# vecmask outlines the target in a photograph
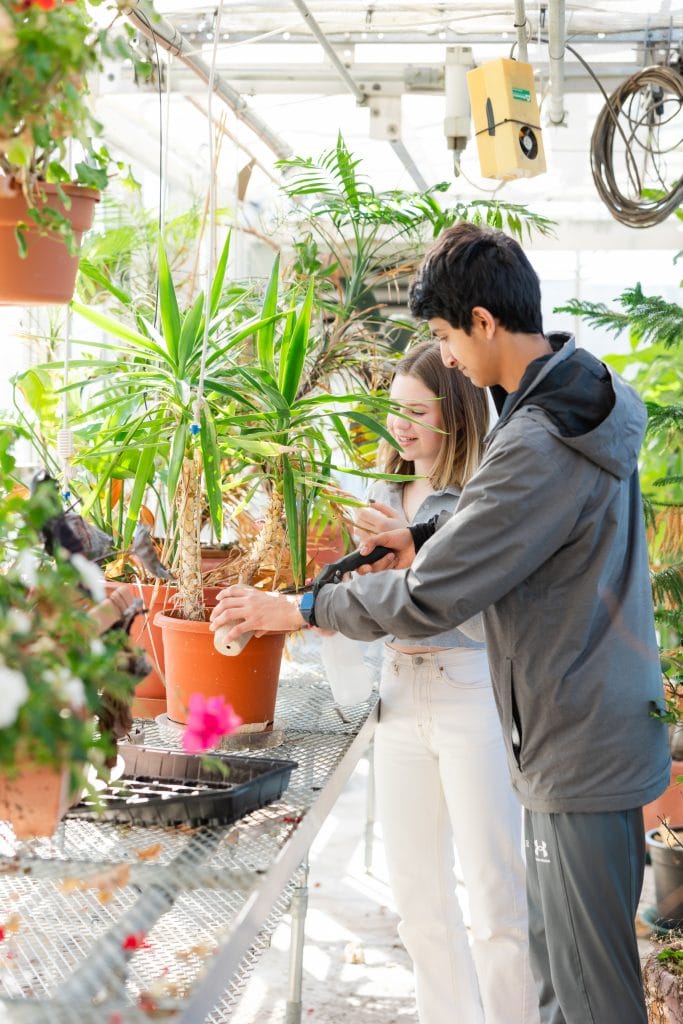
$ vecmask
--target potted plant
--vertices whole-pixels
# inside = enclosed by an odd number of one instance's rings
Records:
[[[105,147],[95,144],[100,128],[91,111],[87,77],[100,69],[103,56],[134,57],[122,36],[113,34],[112,27],[121,10],[115,5],[103,10],[111,23],[100,28],[92,19],[85,0],[0,0],[0,247],[3,272],[0,281],[0,301],[7,303],[66,302],[72,297],[78,262],[77,249],[82,233],[90,226],[100,192],[107,184],[111,159]],[[70,165],[72,144],[76,149],[73,169]]]
[[[164,587],[168,614],[157,618],[169,633],[197,634],[221,675],[232,675],[268,648],[270,682],[267,711],[226,695],[246,724],[272,721],[283,638],[259,640],[233,663],[215,652],[205,613],[206,595],[201,572],[201,537],[208,518],[214,538],[221,540],[226,506],[237,491],[246,499],[258,485],[267,493],[269,507],[249,552],[240,548],[231,566],[236,578],[253,580],[259,571],[265,585],[303,584],[307,566],[306,535],[313,512],[331,501],[332,445],[352,450],[346,422],[361,422],[383,433],[383,428],[358,402],[373,403],[369,394],[334,396],[321,388],[302,393],[301,386],[319,334],[313,322],[313,293],[281,296],[277,260],[259,309],[251,289],[224,282],[229,249],[226,241],[209,288],[210,310],[201,402],[197,403],[202,363],[205,300],[203,293],[188,302],[179,297],[164,252],[160,249],[159,328],[131,304],[125,320],[74,303],[75,310],[109,335],[109,341],[91,343],[109,356],[72,362],[68,391],[81,402],[69,417],[79,443],[73,463],[88,469],[92,485],[88,491],[74,478],[70,489],[82,499],[81,512],[90,515],[106,506],[112,527],[117,511],[120,525],[114,537],[122,553],[117,570],[142,554],[136,543],[141,514],[150,515],[166,539],[155,551],[151,580],[160,573],[174,578]],[[197,685],[209,678],[193,659],[190,672],[168,665],[169,640],[163,640],[170,717],[183,722],[188,704],[187,695],[174,697],[177,675]],[[267,689],[259,664],[260,687],[249,686],[254,698]],[[61,372],[59,363],[30,372]]]
[[[184,302],[176,292],[163,245],[159,247],[160,289],[158,330],[142,308],[118,287],[113,288],[122,311],[118,317],[75,302],[73,308],[107,335],[107,342],[80,342],[86,350],[96,348],[98,355],[72,362],[67,394],[72,397],[69,420],[75,436],[74,479],[69,486],[80,502],[78,510],[111,535],[114,556],[104,570],[111,581],[133,579],[150,613],[135,624],[134,635],[147,649],[153,669],[137,690],[136,712],[147,716],[165,711],[164,660],[161,634],[154,624],[154,611],[173,604],[179,593],[185,607],[203,593],[202,578],[179,523],[194,462],[201,467],[201,491],[218,539],[222,526],[220,450],[215,423],[240,396],[231,383],[234,360],[231,354],[259,324],[249,313],[248,289],[223,288],[230,244],[227,239],[210,283],[209,346],[199,424],[194,424],[204,331],[204,292]],[[16,383],[39,420],[61,391],[63,364],[52,362],[24,373]],[[55,436],[41,437],[40,422],[30,433],[43,449]]]
[[[246,551],[231,562],[229,582],[253,583],[271,589],[303,586],[310,568],[308,534],[314,515],[354,500],[335,486],[332,475],[340,453],[353,460],[354,448],[349,428],[355,422],[392,442],[377,413],[386,410],[386,400],[361,388],[335,395],[324,387],[306,385],[311,361],[316,358],[320,335],[313,301],[314,285],[311,281],[302,296],[280,296],[279,258],[275,259],[264,298],[259,329],[254,332],[251,356],[235,367],[241,382],[242,401],[231,410],[229,424],[216,423],[219,433],[227,426],[232,449],[230,467],[240,488],[257,488],[268,497],[259,527]],[[251,641],[237,658],[229,659],[226,669],[233,675],[241,668],[251,700],[255,697],[254,676],[259,676],[258,697],[265,697],[259,651],[267,648],[272,689],[260,717],[246,718],[235,698],[230,699],[246,722],[271,723],[283,637],[268,635]],[[189,636],[208,649],[215,666],[219,668],[203,608],[196,607],[183,621],[168,615],[156,616],[162,627],[167,656],[172,643],[185,650],[196,666],[198,655],[193,645],[190,656]],[[190,662],[166,677],[170,717],[179,717],[187,700],[186,683],[190,675]],[[209,674],[195,675],[201,686],[210,686]],[[196,521],[200,512],[196,508],[187,521]],[[192,492],[200,499],[198,487]],[[170,639],[180,633],[182,640]]]
[[[40,487],[31,495],[16,480],[14,460],[10,450],[13,432],[0,429],[0,670],[0,819],[10,820],[19,839],[52,832],[73,796],[83,788],[85,766],[92,765],[100,773],[115,753],[113,719],[125,720],[134,682],[126,653],[127,636],[120,630],[109,631],[102,617],[105,607],[84,599],[84,587],[93,588],[93,565],[69,553],[52,534],[52,557],[48,557],[43,543],[51,524],[60,521],[61,509],[57,492],[50,487]]]

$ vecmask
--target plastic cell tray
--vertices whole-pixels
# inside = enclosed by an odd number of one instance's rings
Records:
[[[288,786],[292,770],[298,766],[294,761],[234,756],[212,755],[227,768],[226,776],[216,767],[208,767],[201,756],[119,743],[118,752],[123,758],[124,766],[122,775],[97,794],[101,805],[91,798],[84,799],[67,813],[66,818],[76,817],[116,823],[149,826],[164,826],[181,824],[204,825],[229,825],[247,814],[278,799]]]

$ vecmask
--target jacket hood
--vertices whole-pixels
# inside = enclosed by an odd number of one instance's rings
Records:
[[[554,352],[532,361],[523,376],[517,391],[507,396],[500,412],[500,417],[488,436],[488,440],[515,414],[522,410],[542,409],[549,421],[551,432],[564,443],[619,479],[626,479],[636,470],[647,419],[645,407],[636,392],[602,362],[585,350],[577,349],[573,336],[564,332],[555,332],[546,336]]]

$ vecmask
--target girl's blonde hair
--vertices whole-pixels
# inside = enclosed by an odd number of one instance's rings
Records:
[[[439,399],[444,432],[440,450],[430,474],[430,483],[437,491],[453,486],[461,488],[466,484],[477,468],[483,453],[483,441],[488,429],[489,409],[485,391],[476,387],[458,370],[446,367],[442,361],[439,342],[425,341],[413,346],[395,366],[394,375],[415,376]],[[378,462],[383,472],[414,475],[414,463],[403,458],[400,452],[385,441],[381,441],[378,450]]]

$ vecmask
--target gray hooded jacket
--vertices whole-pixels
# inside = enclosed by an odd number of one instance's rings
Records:
[[[532,362],[515,394],[509,396],[489,437],[481,466],[464,490],[456,510],[421,548],[409,570],[371,574],[319,590],[315,606],[316,624],[365,640],[387,635],[422,637],[457,626],[482,610],[493,682],[514,787],[521,802],[530,810],[549,812],[598,812],[640,807],[660,794],[670,782],[670,760],[666,727],[649,713],[662,698],[661,670],[655,633],[637,462],[646,422],[645,408],[634,390],[566,335],[550,336],[555,353]]]

